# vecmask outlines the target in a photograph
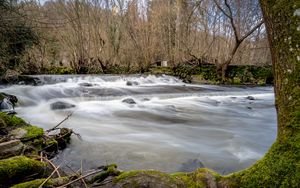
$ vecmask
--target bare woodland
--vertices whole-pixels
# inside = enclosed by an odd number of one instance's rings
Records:
[[[258,1],[236,0],[232,1],[206,0],[74,0],[70,1],[58,0],[56,1],[24,1],[17,3],[18,13],[34,31],[39,37],[39,42],[27,49],[22,61],[37,69],[60,66],[70,67],[79,72],[91,73],[101,71],[105,73],[107,67],[116,66],[123,67],[125,73],[134,70],[141,72],[147,71],[151,64],[158,61],[168,61],[169,65],[174,66],[187,62],[216,64],[220,71],[225,72],[229,64],[265,65],[270,63],[270,58],[265,28],[262,19],[262,15]],[[11,20],[20,18],[16,17]]]

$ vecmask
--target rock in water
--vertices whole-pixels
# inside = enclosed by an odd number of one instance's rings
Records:
[[[121,101],[124,103],[131,104],[136,104],[136,103],[132,98],[128,98]]]
[[[256,99],[252,96],[249,96],[245,99],[251,100],[255,100]]]
[[[53,110],[60,110],[72,108],[76,107],[76,105],[65,102],[59,101],[57,102],[55,102],[50,105],[50,108]]]
[[[84,83],[80,83],[77,85],[84,87],[92,87],[93,85],[93,84],[85,82]]]
[[[13,95],[11,95],[4,93],[0,93],[0,111],[2,111],[12,114],[16,113],[14,111],[14,109],[15,105],[18,101],[17,97]]]
[[[188,162],[183,163],[180,169],[179,170],[179,171],[186,172],[191,172],[197,169],[198,168],[203,168],[205,167],[203,163],[199,160],[197,159],[191,159],[187,161]]]
[[[129,86],[135,86],[140,84],[136,81],[127,81],[126,85]]]

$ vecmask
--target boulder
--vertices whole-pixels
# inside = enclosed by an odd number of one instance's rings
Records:
[[[128,98],[121,101],[124,103],[131,104],[136,104],[136,103],[132,98]]]
[[[15,105],[18,101],[17,97],[16,96],[3,93],[0,93],[0,111],[2,111],[7,112],[11,114],[15,113],[14,110]]]
[[[50,104],[50,108],[53,110],[62,110],[76,107],[76,105],[65,102],[59,101],[57,102],[53,102],[55,103]]]

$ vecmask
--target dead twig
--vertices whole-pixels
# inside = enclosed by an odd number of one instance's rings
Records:
[[[67,116],[67,117],[62,120],[62,121],[52,128],[46,131],[47,132],[49,133],[50,132],[57,129],[57,127],[58,127],[73,115],[73,112],[72,112],[68,115]]]
[[[31,155],[31,157],[35,157],[35,159],[39,159],[40,157],[40,160],[43,160],[47,163],[55,170],[57,168],[47,157],[43,157],[36,155]],[[57,170],[56,172],[58,177],[60,178],[61,176],[59,171]]]

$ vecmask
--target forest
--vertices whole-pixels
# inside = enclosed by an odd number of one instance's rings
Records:
[[[182,71],[178,68],[179,72],[172,69],[188,65],[193,68],[206,63],[215,72],[215,76],[206,76],[205,78],[225,81],[226,73],[229,65],[254,65],[260,67],[271,66],[271,61],[265,28],[262,19],[262,15],[258,1],[242,1],[220,2],[209,0],[194,1],[190,0],[145,0],[141,1],[135,0],[130,1],[126,0],[52,1],[3,1],[1,7],[1,59],[2,63],[1,72],[8,75],[22,73],[29,74],[50,73],[54,74],[65,73],[89,74],[102,73],[110,73],[121,74],[151,72],[150,68],[162,62],[166,62],[172,73],[179,76]],[[271,71],[263,69],[262,77],[270,77]],[[187,74],[198,74],[187,70]],[[198,73],[204,73],[200,69]],[[235,75],[235,71],[230,71]]]
[[[115,188],[198,188],[281,187],[285,188],[299,187],[300,181],[300,1],[286,0],[0,0],[0,188],[84,187]]]

